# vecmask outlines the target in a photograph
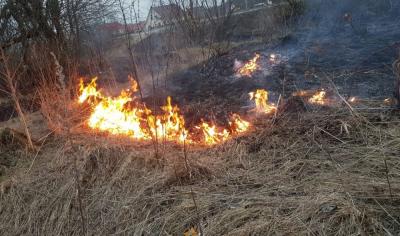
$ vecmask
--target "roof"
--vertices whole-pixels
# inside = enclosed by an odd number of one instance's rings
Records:
[[[164,5],[152,7],[151,9],[159,15],[163,21],[168,20],[172,20],[183,15],[183,11],[178,5],[174,4],[170,4],[168,5]]]
[[[128,24],[127,27],[127,31],[129,32],[133,32],[140,31],[144,28],[145,24],[146,23],[142,21],[142,22],[137,23],[133,24]]]

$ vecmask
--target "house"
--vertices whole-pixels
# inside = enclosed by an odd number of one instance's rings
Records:
[[[183,11],[178,5],[174,4],[170,4],[168,5],[154,6],[150,8],[145,24],[144,28],[148,31],[149,31],[156,28],[161,28],[164,26],[172,24],[182,17],[183,15]]]

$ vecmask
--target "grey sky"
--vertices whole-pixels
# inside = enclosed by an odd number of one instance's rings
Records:
[[[160,5],[160,1],[161,2],[165,4],[169,4],[167,3],[171,1],[169,0],[124,0],[126,5],[130,12],[129,14],[134,15],[132,8],[132,4],[133,2],[135,6],[135,10],[139,9],[139,15],[140,19],[138,19],[142,21],[146,20],[147,15],[149,10],[152,5]],[[210,5],[212,2],[212,0],[200,0],[197,2],[201,3],[208,2]],[[222,1],[218,0],[217,1],[218,4]]]
[[[155,0],[124,0],[126,8],[127,14],[130,15],[134,16],[134,14],[132,6],[134,3],[135,7],[135,11],[138,11],[139,8],[139,15],[140,19],[139,20],[141,21],[146,19],[148,12],[152,4]]]

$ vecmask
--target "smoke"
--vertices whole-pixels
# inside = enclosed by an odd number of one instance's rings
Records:
[[[278,49],[289,57],[289,64],[297,69],[296,74],[306,74],[310,72],[314,76],[311,81],[306,78],[297,80],[295,86],[302,89],[317,88],[321,86],[321,77],[326,72],[339,74],[345,71],[351,72],[337,80],[340,91],[348,94],[368,97],[391,96],[393,87],[393,74],[391,70],[391,65],[398,56],[400,33],[400,1],[382,0],[306,0],[306,11],[297,23],[297,27],[292,31],[290,38]],[[368,71],[380,72],[380,76],[374,75]]]
[[[398,23],[400,18],[400,1],[384,0],[345,0],[306,0],[307,11],[303,18],[300,20],[300,24],[313,26],[312,28],[305,36],[304,41],[309,42],[317,38],[328,40],[335,38],[340,34],[347,33],[346,36],[351,36],[362,37],[375,32],[376,26],[384,21],[387,23]],[[384,26],[381,30],[385,30]]]

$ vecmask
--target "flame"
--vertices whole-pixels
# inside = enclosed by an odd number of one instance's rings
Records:
[[[293,91],[292,96],[304,97],[308,95],[310,93],[308,92],[303,90],[299,90],[299,91],[294,92]]]
[[[227,129],[216,129],[218,128],[214,125],[211,125],[203,121],[200,126],[196,127],[201,130],[203,134],[205,144],[209,145],[213,145],[227,140],[229,136],[229,133]]]
[[[122,134],[130,136],[139,139],[148,139],[149,135],[143,130],[142,125],[143,121],[143,117],[145,110],[136,108],[130,109],[128,103],[132,101],[132,98],[130,98],[128,93],[122,92],[121,95],[115,98],[109,98],[111,97],[104,98],[97,104],[96,104],[92,113],[89,118],[88,123],[89,127],[102,131],[107,131],[112,134]]]
[[[270,54],[270,55],[269,59],[271,63],[275,63],[277,58],[277,55],[275,54]]]
[[[255,109],[257,113],[265,113],[267,114],[272,112],[276,110],[276,106],[267,103],[268,101],[268,93],[266,90],[262,89],[259,89],[254,92],[251,92],[249,93],[250,99],[255,101],[256,108]]]
[[[392,99],[390,98],[386,98],[385,100],[384,98],[384,103],[387,104],[388,104],[392,103]]]
[[[237,114],[232,114],[229,121],[230,131],[230,133],[227,129],[215,126],[203,121],[202,121],[201,125],[196,127],[196,128],[201,130],[203,134],[204,143],[208,145],[212,145],[225,141],[229,138],[231,134],[237,134],[245,132],[250,129],[250,122],[244,120]]]
[[[323,90],[320,91],[315,94],[310,98],[309,99],[308,101],[313,104],[316,104],[323,105],[327,102],[325,102],[326,92]]]
[[[134,92],[138,91],[138,84],[136,80],[130,75],[128,75],[128,79],[131,83],[131,90]]]
[[[96,77],[92,79],[92,80],[89,84],[85,86],[82,78],[80,79],[79,88],[80,95],[78,99],[79,103],[83,103],[84,102],[91,97],[100,97],[101,93],[98,91],[97,90],[97,85],[96,83],[97,77]]]
[[[250,126],[250,124],[249,122],[244,120],[237,114],[233,114],[230,119],[229,124],[231,128],[232,131],[238,133],[242,133],[248,130]]]
[[[260,56],[259,54],[255,54],[255,56],[241,67],[238,71],[241,76],[248,76],[250,77],[255,70],[259,69],[259,65],[257,63],[258,59],[259,61]]]
[[[356,97],[350,97],[348,101],[352,103],[356,102],[357,98],[356,100]]]
[[[138,85],[134,79],[130,77],[131,83],[131,88],[123,91],[116,97],[110,97],[103,95],[101,91],[97,90],[96,79],[95,77],[86,87],[81,79],[80,84],[80,94],[78,98],[78,103],[86,103],[90,105],[92,109],[87,121],[87,125],[94,130],[103,131],[115,135],[125,135],[138,140],[159,140],[174,141],[180,143],[194,143],[193,139],[194,133],[190,133],[185,127],[185,120],[178,106],[172,104],[172,97],[167,97],[165,106],[161,106],[161,114],[156,115],[143,104],[139,103],[134,95],[137,90]],[[235,134],[243,133],[249,129],[250,123],[244,120],[238,114],[233,114],[229,119],[230,130],[203,122],[195,128],[201,129],[204,144],[211,145],[217,144],[225,141]]]
[[[181,142],[185,141],[187,138],[187,131],[185,128],[185,123],[184,118],[179,112],[179,108],[176,106],[172,106],[172,101],[171,97],[167,97],[167,104],[161,108],[164,114],[156,117],[152,115],[148,116],[150,129],[153,136],[154,137],[165,139],[170,141],[177,140]]]

